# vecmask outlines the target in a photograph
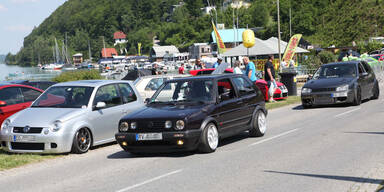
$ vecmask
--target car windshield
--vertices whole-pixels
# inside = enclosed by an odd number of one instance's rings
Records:
[[[50,88],[45,92],[33,103],[32,107],[37,107],[60,108],[86,108],[89,102],[90,97],[92,93],[93,89],[92,87],[69,86],[56,86]]]
[[[332,78],[351,77],[356,77],[356,66],[351,64],[337,64],[335,65],[327,65],[321,66],[321,68],[315,73],[313,78],[315,79],[328,78]]]
[[[205,103],[211,102],[214,100],[213,93],[213,84],[212,80],[187,80],[183,81],[182,80],[174,82],[167,82],[161,86],[151,99],[151,103],[171,103],[175,104],[184,102]]]

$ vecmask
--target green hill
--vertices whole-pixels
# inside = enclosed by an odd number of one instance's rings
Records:
[[[8,54],[6,62],[10,64],[35,65],[39,62],[44,63],[52,62],[52,48],[54,44],[54,38],[58,38],[60,49],[67,33],[69,55],[79,52],[83,53],[84,57],[88,59],[88,39],[90,43],[93,58],[98,59],[100,55],[100,51],[103,46],[102,40],[104,36],[108,48],[113,46],[113,32],[120,30],[127,34],[128,43],[125,45],[129,54],[137,54],[137,43],[142,43],[142,52],[148,55],[154,36],[159,40],[161,45],[175,45],[184,52],[194,42],[210,42],[211,22],[211,17],[203,14],[200,8],[206,6],[207,0],[183,0],[184,4],[176,9],[174,5],[178,5],[181,0],[68,0],[25,38],[23,48],[16,55]],[[323,46],[336,45],[350,45],[352,41],[366,40],[368,37],[383,34],[384,15],[380,14],[383,9],[383,0],[352,0],[348,1],[340,0],[280,0],[282,39],[289,40],[289,7],[292,7],[292,28],[294,33],[302,33],[307,40]],[[253,0],[250,9],[242,8],[238,10],[240,27],[261,27],[265,28],[255,36],[262,38],[266,38],[277,35],[276,0]],[[233,13],[238,13],[230,8],[224,9],[218,6],[218,23],[224,23],[227,28],[233,28]],[[222,5],[222,0],[216,0],[216,5]]]

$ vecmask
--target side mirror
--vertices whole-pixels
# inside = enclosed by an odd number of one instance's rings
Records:
[[[0,107],[4,107],[8,105],[7,104],[5,101],[0,101]]]
[[[104,102],[97,102],[96,106],[93,108],[96,110],[101,109],[106,107],[106,103]]]
[[[369,75],[368,74],[367,72],[363,72],[360,76],[364,77]]]
[[[146,98],[144,102],[145,103],[150,103],[151,99],[150,98]]]

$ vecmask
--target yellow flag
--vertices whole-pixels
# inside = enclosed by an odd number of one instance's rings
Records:
[[[143,44],[139,43],[138,44],[138,56],[141,56],[141,45]]]
[[[225,44],[224,43],[220,36],[220,35],[217,30],[215,25],[214,24],[212,20],[212,22],[213,28],[215,36],[218,49],[218,53],[221,54],[225,52],[226,50]]]
[[[289,63],[292,59],[295,53],[297,47],[302,36],[302,34],[294,34],[296,35],[292,36],[286,48],[283,56],[282,61]]]

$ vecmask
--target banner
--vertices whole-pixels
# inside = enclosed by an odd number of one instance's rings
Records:
[[[282,58],[282,61],[284,61],[288,64],[289,64],[293,57],[295,53],[297,47],[302,36],[302,34],[294,34],[296,35],[292,36],[285,50],[284,54]]]
[[[138,56],[141,56],[141,45],[143,44],[139,43],[138,44]]]
[[[214,24],[212,20],[212,22],[213,28],[216,40],[218,52],[218,54],[223,54],[226,50],[225,45],[223,41],[220,36],[220,35],[217,30],[215,25]]]

